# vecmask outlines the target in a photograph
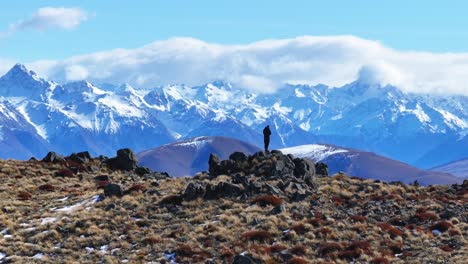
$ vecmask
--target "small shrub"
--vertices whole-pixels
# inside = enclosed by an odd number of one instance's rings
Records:
[[[53,185],[49,184],[42,184],[44,185],[40,185],[38,188],[39,190],[44,191],[52,192],[55,191],[56,188]]]
[[[402,242],[394,242],[390,240],[385,240],[381,242],[382,247],[383,246],[386,246],[390,251],[391,249],[391,254],[389,255],[398,254],[402,253],[402,249],[403,245]]]
[[[269,255],[270,253],[270,247],[266,245],[262,245],[254,244],[250,246],[250,251],[261,255]]]
[[[384,195],[371,195],[370,198],[372,201],[385,201],[386,199]]]
[[[145,185],[141,184],[136,184],[132,186],[127,190],[126,194],[127,192],[128,194],[134,192],[145,192],[146,190],[146,189]]]
[[[414,217],[420,221],[435,220],[439,219],[438,218],[437,215],[431,212],[420,212],[415,214]]]
[[[282,204],[283,202],[284,201],[280,198],[276,196],[272,195],[260,195],[253,199],[253,203],[255,203],[261,206],[265,206],[269,205],[278,206]]]
[[[345,249],[350,250],[362,249],[366,252],[370,252],[371,245],[368,241],[362,240],[357,240],[359,241],[354,241]]]
[[[362,252],[362,250],[360,249],[357,249],[353,250],[346,250],[338,252],[336,255],[338,258],[343,259],[350,260],[357,259],[361,256]]]
[[[167,205],[172,204],[177,205],[181,205],[183,200],[181,196],[179,195],[169,195],[165,197],[158,203],[161,205]]]
[[[211,257],[211,256],[212,255],[205,251],[198,248],[193,247],[187,244],[179,244],[176,249],[175,252],[177,256],[186,257],[190,258],[198,262],[198,261]]]
[[[372,259],[370,262],[370,264],[388,264],[390,263],[389,260],[384,257],[379,257]]]
[[[387,223],[381,223],[377,225],[384,231],[390,234],[391,237],[393,238],[397,236],[403,236],[404,234],[404,232],[392,226],[391,224]]]
[[[304,224],[300,223],[298,224],[297,224],[291,227],[290,229],[295,231],[296,233],[300,235],[304,234],[308,231],[308,227],[307,229]]]
[[[441,246],[440,249],[446,252],[452,252],[453,250],[453,248],[447,245],[443,246]]]
[[[450,236],[461,236],[462,234],[460,230],[454,229],[449,229],[449,231],[448,231]]]
[[[364,223],[368,221],[368,218],[364,216],[358,215],[352,215],[354,216],[350,216],[350,219],[354,222],[360,222]]]
[[[304,259],[299,257],[295,257],[291,258],[288,262],[288,264],[306,264],[308,263],[307,260]]]
[[[17,196],[19,200],[30,200],[32,198],[32,194],[28,192],[24,191],[20,191]]]
[[[150,237],[146,237],[143,241],[144,244],[148,245],[152,245],[160,243],[162,243],[162,239],[159,237],[152,236]]]
[[[243,233],[241,237],[245,240],[251,241],[255,240],[260,241],[264,241],[269,240],[273,236],[270,232],[262,230],[253,230]]]
[[[226,247],[224,247],[221,251],[221,258],[223,258],[230,259],[234,257],[235,253],[230,249]]]
[[[450,222],[444,221],[442,221],[437,223],[430,228],[433,230],[438,230],[442,232],[444,232],[454,227]]]
[[[335,203],[336,205],[340,205],[344,203],[346,201],[341,197],[337,196],[333,196],[331,199],[331,201]]]
[[[57,177],[73,177],[74,175],[74,174],[70,169],[66,168],[62,169],[56,172],[55,175]]]
[[[276,244],[271,246],[270,247],[270,252],[275,253],[281,252],[282,251],[288,248],[284,245],[280,244]]]
[[[289,252],[294,255],[298,255],[301,256],[306,254],[307,252],[307,247],[303,245],[296,245],[289,249]]]
[[[324,256],[330,253],[341,250],[343,249],[342,245],[332,242],[324,242],[319,245],[319,247],[318,251],[321,256]]]
[[[322,222],[322,220],[318,218],[314,218],[312,219],[306,220],[306,222],[310,224],[315,227],[321,226],[320,225]]]
[[[320,229],[316,232],[325,236],[326,236],[332,232],[332,230],[331,229],[327,227],[324,227]]]

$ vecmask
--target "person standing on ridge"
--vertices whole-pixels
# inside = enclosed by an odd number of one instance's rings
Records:
[[[264,139],[264,143],[265,153],[268,153],[269,152],[268,149],[270,141],[271,130],[270,129],[268,124],[263,130]]]

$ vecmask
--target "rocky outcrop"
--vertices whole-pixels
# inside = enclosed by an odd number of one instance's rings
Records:
[[[65,158],[61,155],[57,154],[57,153],[52,151],[52,152],[47,153],[47,154],[42,160],[42,162],[61,163],[65,162]]]
[[[201,198],[208,200],[214,199],[239,197],[243,198],[247,198],[262,194],[267,194],[285,197],[293,201],[301,201],[316,190],[317,184],[315,184],[315,164],[310,160],[306,159],[296,158],[291,155],[285,155],[279,151],[274,150],[269,153],[258,152],[248,156],[240,152],[235,152],[231,154],[227,160],[221,160],[215,154],[211,154],[209,160],[209,175],[204,176],[210,181],[205,181],[202,176],[193,177],[181,194],[181,196],[185,201],[189,201]],[[218,175],[225,175],[230,176],[225,180],[217,181]]]
[[[319,162],[315,164],[315,170],[316,174],[324,176],[328,176],[328,168],[327,164],[326,164],[322,162]]]
[[[128,148],[124,148],[126,149],[119,149],[117,152],[117,156],[113,158],[107,159],[107,163],[111,169],[116,170],[121,170],[128,171],[136,169],[138,166],[138,160],[136,156],[132,150]]]
[[[245,155],[244,153],[236,152],[230,155],[229,159],[221,161],[216,155],[211,154],[209,161],[209,171],[211,178],[215,178],[217,176],[222,174],[231,175],[238,173],[241,173],[245,175],[253,175],[266,178],[267,179],[289,179],[293,178],[305,180],[306,179],[312,180],[315,175],[316,170],[315,165],[312,161],[307,159],[295,158],[291,155],[285,155],[278,150],[274,150],[269,153],[258,152],[250,156]]]
[[[90,161],[92,158],[88,151],[83,151],[85,152],[73,153],[66,158],[69,160],[71,160],[78,163],[82,164]]]

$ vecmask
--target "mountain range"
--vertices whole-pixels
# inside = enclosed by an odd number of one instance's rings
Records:
[[[176,141],[201,136],[222,136],[235,138],[259,146],[262,141],[261,129],[269,123],[273,133],[271,142],[272,148],[282,148],[314,143],[325,143],[369,151],[422,168],[428,168],[468,157],[468,97],[460,95],[429,95],[405,93],[393,86],[373,84],[360,79],[342,87],[335,87],[285,84],[273,93],[255,93],[222,81],[215,81],[201,86],[169,85],[147,89],[139,89],[129,85],[95,84],[83,81],[60,84],[42,78],[21,64],[17,64],[0,79],[0,158],[26,159],[32,156],[41,157],[50,149],[65,154],[86,150],[95,155],[100,154],[113,155],[118,148],[129,147],[138,152]]]

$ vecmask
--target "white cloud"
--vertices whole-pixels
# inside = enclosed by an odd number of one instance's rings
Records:
[[[266,40],[245,45],[224,45],[209,43],[190,38],[176,38],[160,41],[135,49],[118,49],[72,57],[61,61],[41,61],[28,64],[34,70],[60,82],[86,77],[93,82],[129,83],[138,86],[153,87],[159,85],[178,83],[197,85],[218,79],[228,81],[258,91],[270,92],[285,82],[314,84],[322,83],[334,86],[340,86],[358,79],[369,82],[395,85],[406,91],[432,93],[468,94],[468,53],[435,53],[400,51],[389,48],[378,42],[351,36],[339,36],[319,37],[305,36],[291,39]]]
[[[44,7],[40,8],[28,19],[19,21],[10,25],[9,31],[2,33],[2,35],[9,35],[21,30],[30,30],[43,31],[52,28],[56,28],[69,30],[75,28],[88,19],[89,16],[86,12],[79,8],[51,7]]]
[[[80,65],[71,65],[66,67],[65,72],[66,79],[69,80],[75,81],[76,80],[85,80],[89,75],[89,71],[84,67]]]

